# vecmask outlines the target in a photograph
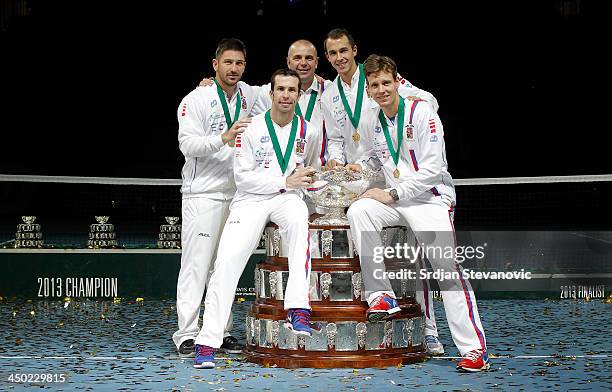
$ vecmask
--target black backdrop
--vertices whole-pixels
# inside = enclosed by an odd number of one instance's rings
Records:
[[[455,178],[609,173],[606,112],[608,66],[602,60],[610,44],[603,45],[605,24],[598,21],[603,13],[595,1],[517,1],[478,3],[429,1],[425,2],[355,2],[311,0],[277,1],[266,0],[201,2],[196,5],[178,2],[66,2],[29,0],[30,16],[10,18],[0,35],[1,133],[0,174],[25,174],[179,178],[183,159],[177,147],[176,106],[202,76],[213,74],[210,64],[218,39],[231,36],[239,37],[247,44],[247,69],[243,80],[255,84],[265,83],[274,70],[284,65],[287,45],[298,37],[313,40],[320,52],[319,74],[333,79],[333,71],[321,52],[324,35],[333,27],[346,27],[357,40],[360,62],[371,52],[393,56],[406,79],[437,96],[446,133],[449,170]]]

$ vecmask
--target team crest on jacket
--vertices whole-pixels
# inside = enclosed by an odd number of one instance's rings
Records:
[[[301,138],[297,138],[296,141],[296,145],[295,143],[296,149],[295,147],[296,154],[303,155],[305,151],[306,139]]]
[[[414,134],[413,132],[414,128],[412,124],[407,124],[405,128],[406,128],[406,138],[409,140],[413,140],[414,138]]]

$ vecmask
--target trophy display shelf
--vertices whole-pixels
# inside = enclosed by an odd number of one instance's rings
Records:
[[[414,280],[391,280],[402,311],[381,322],[369,322],[366,317],[367,305],[365,301],[359,259],[354,249],[351,232],[348,225],[324,225],[310,224],[310,237],[311,267],[310,284],[311,324],[316,327],[310,337],[296,335],[284,326],[286,315],[283,304],[284,294],[288,278],[287,247],[276,224],[270,223],[265,229],[266,259],[257,265],[255,272],[255,284],[256,300],[251,306],[246,322],[246,345],[245,353],[247,360],[266,366],[277,366],[287,368],[351,368],[388,367],[423,361],[427,357],[424,346],[424,319],[421,309],[414,299]],[[392,243],[407,235],[406,228],[402,227],[384,228],[382,235],[383,242]],[[387,270],[395,269],[392,264],[387,264]]]

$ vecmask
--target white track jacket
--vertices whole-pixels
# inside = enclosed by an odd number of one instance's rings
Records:
[[[196,197],[205,197],[222,200],[230,200],[236,191],[233,174],[233,148],[223,144],[221,134],[227,130],[227,124],[223,109],[217,93],[216,85],[205,87],[198,87],[192,91],[183,99],[178,108],[177,114],[179,126],[178,138],[179,142],[179,147],[186,159],[182,171],[182,185],[181,190],[183,198]],[[229,114],[234,119],[236,105],[241,105],[239,119],[245,118],[250,114],[258,94],[258,90],[240,81],[235,93],[228,104]],[[237,99],[239,91],[241,98],[239,103]]]
[[[438,115],[428,102],[418,100],[404,99],[405,104],[403,138],[397,167],[392,157],[379,118],[380,107],[373,111],[368,111],[367,116],[363,118],[367,152],[358,162],[363,166],[368,159],[378,159],[382,164],[386,182],[389,188],[396,188],[400,200],[426,200],[437,197],[442,197],[450,206],[455,205],[455,191],[452,178],[448,171],[448,166],[446,157],[443,126]],[[397,149],[397,114],[392,121],[383,114],[393,143],[393,148]],[[397,179],[393,173],[397,169],[401,176]],[[410,125],[414,126],[410,132]]]
[[[237,190],[230,208],[245,202],[255,202],[270,199],[282,193],[289,192],[302,193],[295,190],[286,189],[286,178],[292,174],[297,167],[311,166],[318,159],[317,154],[318,149],[316,144],[320,130],[300,117],[298,119],[298,125],[295,142],[290,146],[293,151],[284,174],[282,173],[265,120],[265,112],[253,117],[251,123],[244,132],[237,137],[234,161],[234,177],[236,182]],[[274,124],[281,151],[285,153],[291,130],[291,122],[284,127]],[[304,143],[303,147],[298,143]]]

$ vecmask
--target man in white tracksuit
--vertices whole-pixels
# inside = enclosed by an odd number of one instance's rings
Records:
[[[214,368],[214,352],[222,343],[224,320],[228,319],[233,299],[233,293],[250,256],[257,245],[265,225],[270,221],[278,225],[284,241],[289,244],[289,279],[284,299],[284,306],[288,313],[288,322],[284,325],[298,334],[310,335],[310,322],[309,285],[310,265],[308,211],[300,191],[311,184],[315,170],[309,167],[317,158],[314,142],[319,131],[301,117],[294,115],[300,89],[300,78],[294,70],[284,69],[278,71],[272,76],[271,91],[272,109],[254,117],[244,133],[237,138],[234,165],[234,173],[237,191],[230,207],[231,211],[221,237],[218,254],[206,297],[202,328],[196,340],[196,354],[194,368]]]
[[[453,339],[463,358],[457,365],[458,369],[472,372],[488,369],[489,365],[484,331],[479,316],[474,294],[468,281],[461,276],[461,268],[454,258],[455,236],[452,216],[455,203],[455,193],[452,179],[447,169],[443,127],[437,114],[427,102],[403,98],[398,93],[399,84],[395,63],[389,58],[371,54],[364,64],[369,92],[380,107],[376,115],[370,115],[363,119],[369,152],[360,160],[360,167],[364,166],[370,155],[381,162],[388,189],[373,188],[365,192],[360,199],[352,204],[347,214],[359,253],[364,283],[370,304],[368,315],[383,316],[399,310],[388,279],[379,279],[385,271],[384,263],[376,263],[372,256],[376,249],[381,249],[380,231],[382,227],[403,224],[411,227],[419,243],[428,247],[427,256],[433,268],[445,274],[452,272],[457,273],[458,278],[450,278],[439,282],[447,319]],[[445,252],[435,252],[436,248]],[[447,249],[454,250],[449,255]]]
[[[179,147],[186,159],[182,171],[182,248],[181,265],[177,285],[177,303],[178,329],[172,337],[180,356],[193,356],[195,338],[199,331],[198,322],[203,293],[211,270],[220,235],[229,211],[229,204],[235,192],[233,177],[233,149],[228,144],[233,144],[236,136],[245,129],[250,120],[245,118],[250,114],[258,92],[240,80],[245,68],[245,45],[237,39],[224,39],[219,43],[213,64],[216,73],[215,85],[208,87],[198,87],[187,95],[180,104],[177,112],[179,127]],[[225,327],[223,349],[229,352],[240,352],[243,346],[229,334],[232,318],[228,315],[222,322]]]
[[[365,127],[361,122],[365,117],[377,115],[379,107],[376,102],[369,98],[362,66],[356,63],[357,47],[353,38],[347,30],[341,29],[334,29],[329,32],[324,42],[325,54],[330,63],[339,74],[324,93],[322,99],[322,109],[328,137],[328,151],[327,168],[353,164],[359,160],[367,149],[367,141],[363,140],[362,131]],[[432,293],[426,280],[417,282],[417,300],[427,315],[426,324],[428,326],[426,343],[427,351],[433,355],[439,355],[444,353],[443,346],[439,340],[435,322]],[[424,100],[431,104],[437,113],[438,107],[438,102],[432,94],[413,85],[399,75],[399,94],[404,97],[416,97]],[[368,162],[368,167],[377,168],[373,162]],[[377,186],[384,186],[383,181],[373,184]]]

